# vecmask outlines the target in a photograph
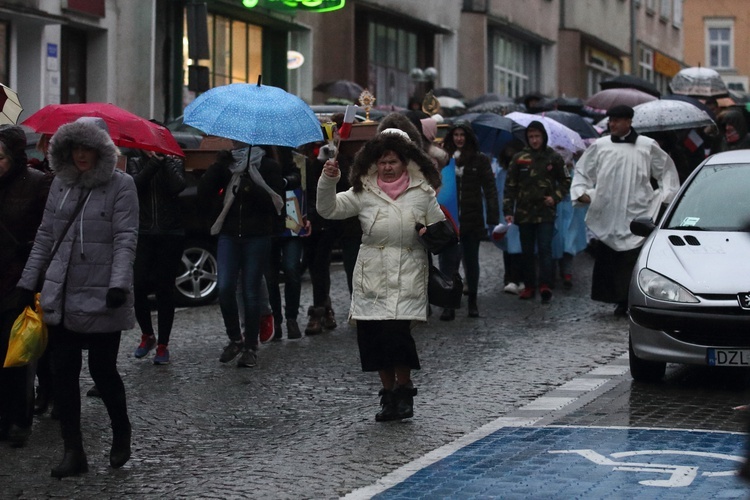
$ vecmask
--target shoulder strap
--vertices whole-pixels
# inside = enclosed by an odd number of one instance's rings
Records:
[[[73,213],[70,218],[67,222],[60,236],[53,247],[49,256],[49,261],[51,261],[57,251],[69,229],[80,212],[84,204],[90,193],[90,190],[85,193],[83,193],[76,206]]]

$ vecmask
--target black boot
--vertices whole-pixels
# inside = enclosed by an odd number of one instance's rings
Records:
[[[474,318],[479,317],[479,313],[477,305],[477,293],[469,293],[468,302],[468,316]]]
[[[451,321],[455,319],[455,310],[450,308],[444,308],[441,314],[439,319],[442,321]]]
[[[393,390],[381,389],[379,393],[381,397],[380,403],[382,408],[380,412],[377,413],[375,417],[376,421],[380,422],[394,420],[398,418],[396,406],[397,401]]]
[[[310,306],[308,309],[308,317],[309,315],[308,323],[305,329],[305,335],[316,335],[322,333],[323,327],[322,321],[325,313],[325,307],[318,307]]]
[[[122,432],[114,433],[112,445],[110,453],[110,465],[114,468],[120,468],[128,461],[131,456],[131,431],[128,426],[127,432]]]
[[[59,465],[51,470],[51,476],[58,478],[73,476],[88,472],[87,458],[83,450],[78,450],[66,449],[62,460]]]
[[[417,393],[417,388],[406,386],[398,386],[394,392],[397,402],[396,400],[397,419],[413,418],[413,398]]]
[[[50,402],[50,391],[48,387],[39,386],[36,392],[36,396],[34,404],[34,414],[39,415],[46,413]]]

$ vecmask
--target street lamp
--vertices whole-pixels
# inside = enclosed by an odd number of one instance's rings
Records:
[[[411,69],[409,74],[411,79],[416,82],[432,82],[434,85],[434,81],[437,79],[438,71],[433,67],[428,67],[424,69],[416,67]]]

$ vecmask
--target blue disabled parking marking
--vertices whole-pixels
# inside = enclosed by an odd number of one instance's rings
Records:
[[[744,460],[746,435],[737,433],[657,429],[548,426],[544,427],[503,427],[463,447],[408,476],[402,481],[375,495],[379,499],[488,498],[632,498],[655,499],[713,498],[747,498],[749,489],[736,474]]]

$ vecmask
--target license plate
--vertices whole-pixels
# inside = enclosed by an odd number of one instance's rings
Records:
[[[709,366],[750,366],[750,349],[721,349],[709,348],[707,351],[707,362]]]

